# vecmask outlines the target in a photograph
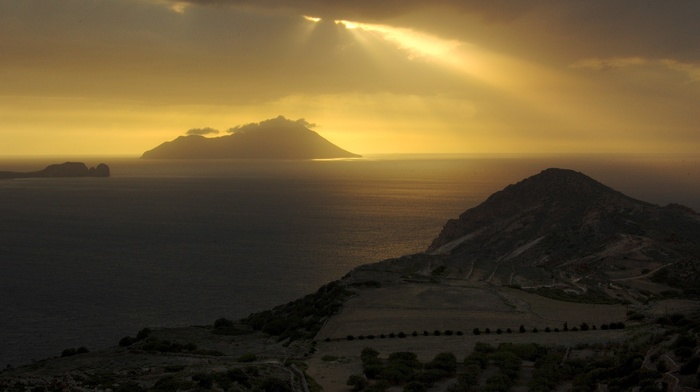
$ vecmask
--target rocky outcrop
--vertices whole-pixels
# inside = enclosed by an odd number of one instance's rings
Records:
[[[294,160],[348,158],[358,158],[362,156],[340,148],[306,127],[302,122],[289,120],[283,117],[279,117],[241,127],[231,134],[226,136],[209,138],[199,135],[182,136],[158,146],[142,155],[143,159],[269,159]]]
[[[88,168],[84,163],[80,162],[64,162],[66,163],[49,165],[43,170],[32,172],[16,172],[4,171],[0,172],[0,179],[29,178],[54,177],[110,177],[110,169],[106,164],[101,163],[95,167]]]

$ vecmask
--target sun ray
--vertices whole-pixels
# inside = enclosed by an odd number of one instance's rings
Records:
[[[308,21],[312,22],[317,23],[321,21],[321,18],[317,17],[307,16],[308,15],[303,15],[303,18]]]
[[[456,40],[448,40],[432,35],[405,28],[399,28],[386,25],[362,23],[344,20],[336,20],[335,22],[342,25],[349,30],[357,30],[377,33],[386,40],[393,43],[400,48],[408,52],[411,59],[422,58],[431,60],[442,59],[448,57],[460,47],[466,44]]]

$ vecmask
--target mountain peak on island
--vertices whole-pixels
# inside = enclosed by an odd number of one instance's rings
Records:
[[[349,158],[357,158],[361,156],[338,147],[310,129],[311,124],[302,119],[295,121],[287,119],[282,115],[275,118],[232,128],[228,131],[230,135],[208,138],[201,135],[193,134],[186,136],[181,136],[170,142],[166,142],[151,150],[145,152],[141,157],[147,159],[219,159],[224,158],[239,159],[286,159],[293,160],[316,159]]]

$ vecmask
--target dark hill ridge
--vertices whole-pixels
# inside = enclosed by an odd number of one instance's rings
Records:
[[[697,272],[700,255],[700,215],[685,207],[674,205],[662,207],[631,198],[602,184],[579,172],[561,169],[549,169],[495,193],[480,205],[464,212],[458,219],[448,221],[440,234],[429,247],[428,253],[448,256],[447,264],[471,270],[472,277],[496,283],[537,286],[546,282],[560,282],[575,286],[585,278],[600,281],[632,278],[658,270],[663,272],[667,279],[678,286],[690,286],[699,281],[700,276]]]
[[[554,287],[583,293],[590,289],[652,280],[678,288],[691,289],[700,282],[700,215],[688,208],[673,204],[663,207],[637,200],[612,189],[579,172],[562,169],[549,169],[496,192],[481,204],[462,213],[459,218],[448,221],[441,232],[424,254],[409,256],[380,263],[385,268],[396,271],[405,271],[431,279],[438,277],[467,281],[479,281],[530,288]]]
[[[83,162],[64,162],[66,163],[50,165],[43,170],[32,172],[20,172],[0,171],[0,179],[28,178],[51,177],[110,177],[110,169],[106,164],[102,163],[94,167],[88,168]]]
[[[279,117],[242,127],[230,135],[210,138],[197,135],[181,136],[170,142],[166,142],[151,150],[145,152],[141,157],[147,159],[223,159],[227,158],[238,159],[282,159],[289,160],[312,159],[357,158],[362,156],[347,151],[333,144],[315,132],[309,129],[301,122],[288,120],[280,115]]]

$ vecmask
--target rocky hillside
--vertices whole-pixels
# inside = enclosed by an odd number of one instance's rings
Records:
[[[602,184],[579,172],[561,169],[548,169],[536,175],[509,186],[491,196],[481,204],[462,213],[459,218],[448,221],[439,235],[425,252],[358,268],[354,273],[358,278],[366,271],[382,271],[400,272],[411,280],[450,281],[456,284],[481,281],[499,285],[510,285],[539,291],[555,289],[565,295],[595,294],[593,301],[614,297],[646,297],[649,290],[657,293],[679,289],[686,293],[698,294],[695,289],[700,281],[700,215],[688,208],[674,204],[662,207],[631,198]]]
[[[533,285],[560,281],[575,286],[578,281],[594,278],[601,280],[628,279],[658,271],[666,282],[679,286],[690,286],[699,281],[698,267],[700,254],[700,215],[688,208],[673,204],[662,207],[634,199],[612,189],[578,172],[561,169],[548,169],[536,175],[509,186],[489,197],[485,202],[461,214],[458,219],[450,220],[428,249],[428,253],[446,256],[446,266],[476,275],[480,279],[504,284]]]

